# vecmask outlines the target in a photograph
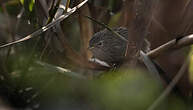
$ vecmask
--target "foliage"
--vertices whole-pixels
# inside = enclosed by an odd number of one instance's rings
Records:
[[[146,20],[141,20],[140,13],[144,17],[145,14],[139,11],[148,11],[141,5],[134,4],[145,0],[119,0],[88,0],[68,0],[67,5],[65,0],[9,0],[0,2],[0,103],[4,108],[17,109],[29,109],[52,110],[60,109],[77,110],[93,109],[112,110],[141,110],[148,109],[156,100],[174,78],[189,52],[191,57],[189,68],[189,73],[185,74],[174,88],[172,87],[167,97],[164,97],[164,101],[160,102],[156,109],[159,110],[185,110],[189,107],[191,110],[192,90],[193,72],[193,62],[192,49],[186,48],[185,51],[179,48],[184,47],[184,41],[187,46],[187,38],[192,38],[188,36],[192,31],[193,26],[189,25],[192,19],[192,14],[190,10],[192,6],[190,2],[180,1],[181,4],[187,4],[180,7],[177,3],[171,4],[171,0],[158,2],[158,7],[154,9],[152,17],[146,17],[154,19],[146,25],[142,24]],[[143,41],[143,37],[147,37],[155,51],[150,51],[147,55],[158,68],[158,70],[163,69],[159,74],[163,78],[163,82],[155,79],[150,73],[145,66],[138,62],[139,65],[131,66],[127,63],[119,68],[107,68],[99,64],[87,61],[93,56],[88,49],[89,41],[92,35],[103,28],[106,28],[119,37],[123,38],[111,29],[113,27],[118,27],[123,26],[129,29],[129,33],[137,33],[140,29],[140,33],[133,37],[135,39],[137,35],[142,35],[141,32],[144,32],[144,35],[140,37]],[[184,13],[179,15],[180,20],[177,18],[167,16],[174,15],[177,9],[175,6],[185,9]],[[172,36],[176,33],[182,33],[182,37]],[[172,39],[175,39],[159,48],[157,47]],[[19,41],[10,45],[2,46],[14,41]],[[148,28],[141,31],[145,25]],[[129,51],[128,54],[132,54],[133,51]],[[68,10],[65,6],[70,7]],[[179,23],[179,26],[174,25]],[[163,52],[164,54],[158,53]],[[134,28],[137,30],[132,30]]]

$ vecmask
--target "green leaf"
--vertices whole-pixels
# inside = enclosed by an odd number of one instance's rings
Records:
[[[21,3],[27,11],[32,12],[33,11],[34,3],[35,5],[35,0],[20,0]]]
[[[29,5],[29,11],[32,12],[34,6],[35,0],[31,0],[30,4]]]
[[[24,0],[20,0],[21,4],[24,5]]]

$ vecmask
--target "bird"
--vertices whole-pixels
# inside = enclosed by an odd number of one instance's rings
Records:
[[[123,41],[124,40],[118,37],[113,33],[107,29],[104,29],[94,34],[91,38],[89,42],[89,47],[88,47],[92,54],[93,54],[92,59],[96,59],[106,63],[107,64],[111,67],[115,66],[119,66],[122,64],[123,64],[125,58],[127,46],[127,42]],[[124,27],[116,27],[111,29],[116,32],[126,39],[128,40],[129,35],[128,33],[128,29]],[[150,50],[149,49],[149,44],[148,42],[144,42],[144,46],[145,45],[143,50],[146,51]]]

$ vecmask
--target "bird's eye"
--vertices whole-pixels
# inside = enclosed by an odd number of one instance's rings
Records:
[[[101,41],[96,45],[101,46],[103,45],[103,42]]]

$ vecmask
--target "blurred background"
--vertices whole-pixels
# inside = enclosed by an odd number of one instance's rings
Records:
[[[102,69],[95,65],[87,63],[92,56],[91,52],[87,50],[89,41],[93,34],[105,28],[93,22],[84,16],[89,16],[110,27],[128,27],[132,22],[132,16],[131,11],[136,8],[132,6],[136,0],[88,0],[88,2],[75,12],[62,21],[54,25],[54,27],[40,34],[32,39],[4,48],[0,48],[0,110],[62,110],[66,109],[71,110],[129,110],[146,110],[157,99],[164,90],[165,86],[151,76],[146,68],[130,69],[125,68],[113,70]],[[65,7],[73,8],[84,0],[55,0],[0,0],[0,45],[8,43],[25,37],[66,13]],[[192,0],[159,0],[153,11],[152,21],[149,27],[149,31],[147,38],[151,44],[151,49],[154,49],[163,44],[175,38],[191,34],[193,33],[193,4]],[[190,66],[186,68],[186,72],[176,86],[176,89],[157,106],[156,110],[193,110],[192,99],[193,68],[192,64],[193,60],[191,54],[192,51],[191,46],[173,51],[169,51],[159,56],[155,60],[165,72],[164,75],[167,80],[171,81],[181,67],[188,55],[191,56]]]

